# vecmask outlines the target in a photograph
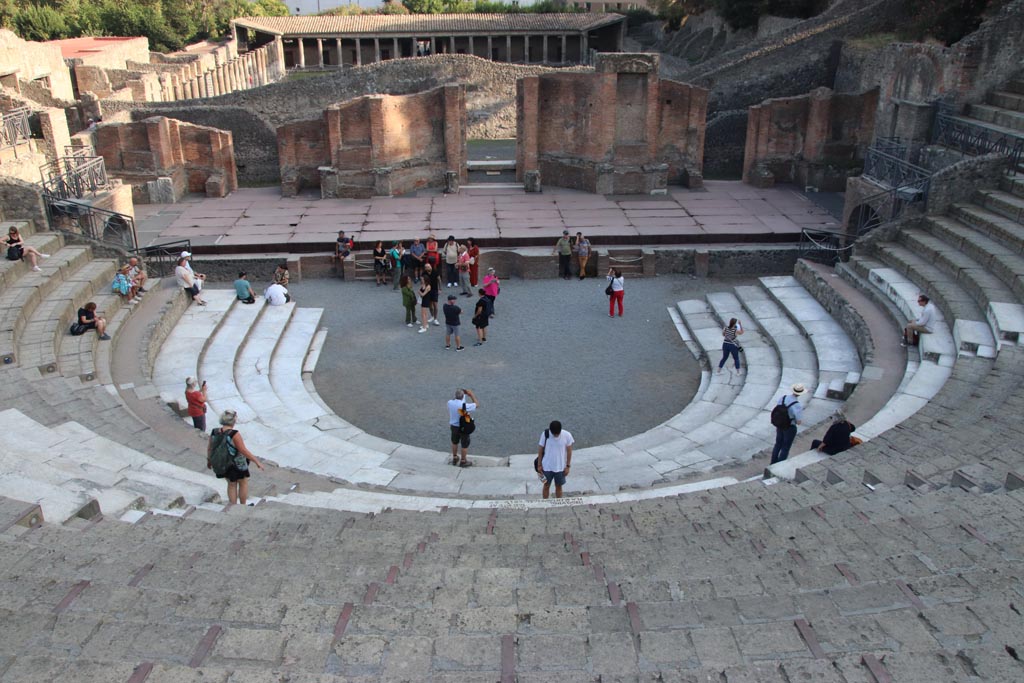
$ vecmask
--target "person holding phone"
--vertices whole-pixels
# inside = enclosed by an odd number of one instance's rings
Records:
[[[185,396],[187,404],[187,411],[192,420],[194,428],[205,433],[206,423],[207,402],[208,398],[206,381],[203,381],[200,387],[197,379],[189,376],[186,380],[186,387]]]

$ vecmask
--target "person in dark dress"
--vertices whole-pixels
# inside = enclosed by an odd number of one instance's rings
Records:
[[[848,421],[843,413],[838,413],[821,441],[816,439],[812,441],[812,448],[832,456],[851,448],[851,435],[856,429],[855,425]]]

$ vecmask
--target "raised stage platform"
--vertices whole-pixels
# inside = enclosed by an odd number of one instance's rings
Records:
[[[563,230],[582,231],[599,246],[629,244],[782,243],[798,241],[801,228],[839,229],[839,220],[792,185],[761,190],[737,181],[707,181],[703,189],[672,188],[663,196],[604,196],[558,188],[547,189],[541,194],[525,194],[520,188],[482,185],[466,187],[457,195],[445,195],[437,191],[423,192],[414,197],[322,200],[314,196],[282,198],[278,188],[240,189],[225,199],[191,198],[174,205],[140,205],[135,208],[142,245],[189,238],[196,254],[256,253],[313,253],[331,251],[338,230],[345,230],[361,248],[368,248],[376,241],[408,240],[433,233],[441,240],[451,233],[461,240],[472,236],[483,247],[520,247],[553,244]]]

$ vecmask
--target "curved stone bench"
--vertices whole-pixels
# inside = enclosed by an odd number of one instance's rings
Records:
[[[0,428],[8,435],[4,452],[0,456],[0,494],[40,504],[46,520],[59,523],[77,517],[90,518],[102,513],[116,517],[128,510],[147,506],[166,507],[197,504],[218,499],[219,484],[213,476],[198,473],[161,461],[98,436],[82,425],[70,422],[49,429],[14,409],[0,411]]]
[[[29,318],[40,302],[61,285],[65,278],[91,259],[91,250],[86,247],[63,247],[50,258],[40,263],[40,272],[22,271],[15,281],[7,284],[0,293],[0,355],[3,359],[3,367],[12,367],[20,363],[16,353],[21,334]]]
[[[25,367],[38,367],[42,373],[53,373],[58,371],[57,348],[62,337],[68,334],[68,326],[75,320],[78,309],[86,303],[97,299],[96,292],[100,293],[97,309],[97,315],[111,321],[122,303],[116,298],[104,293],[109,287],[116,270],[116,262],[108,259],[87,261],[67,277],[37,305],[27,319],[18,344],[21,364]],[[89,338],[95,341],[96,333],[88,333]]]

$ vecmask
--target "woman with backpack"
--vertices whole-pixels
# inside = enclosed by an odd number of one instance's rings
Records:
[[[227,496],[231,504],[239,503],[245,505],[247,501],[249,470],[249,462],[253,463],[262,471],[264,467],[254,454],[249,451],[238,431],[233,428],[237,420],[237,413],[232,410],[225,410],[220,417],[220,427],[212,430],[208,446],[207,468],[213,470],[217,478],[227,479]]]
[[[722,331],[723,339],[722,352],[722,356],[716,372],[720,374],[729,356],[733,357],[736,371],[741,373],[741,367],[739,357],[741,347],[736,337],[743,334],[743,329],[736,318],[731,318],[728,324]]]

